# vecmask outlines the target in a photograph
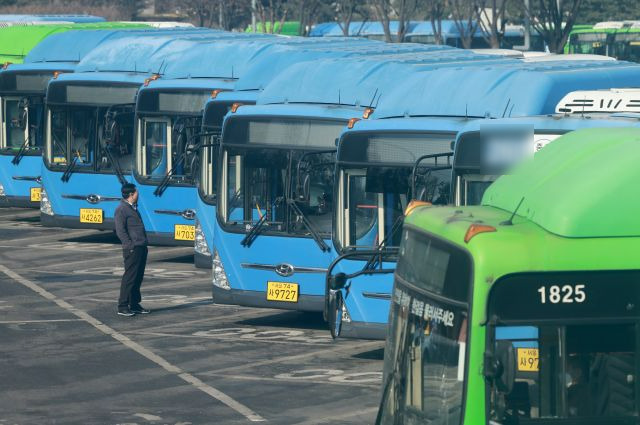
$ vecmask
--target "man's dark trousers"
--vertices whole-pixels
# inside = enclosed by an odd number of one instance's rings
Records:
[[[120,294],[118,305],[119,310],[125,310],[130,307],[135,307],[139,305],[141,300],[140,288],[143,280],[148,251],[147,246],[136,246],[132,249],[123,251],[125,270],[121,281]]]

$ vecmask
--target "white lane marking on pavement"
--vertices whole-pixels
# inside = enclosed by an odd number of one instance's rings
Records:
[[[269,365],[271,364],[286,363],[311,357],[320,356],[327,354],[333,354],[352,355],[384,347],[384,341],[363,342],[356,346],[344,347],[333,347],[328,349],[318,350],[301,354],[288,356],[279,357],[275,359],[260,361],[255,361],[248,364],[212,370],[204,373],[205,374],[212,374],[227,373],[230,371],[237,371],[249,369],[256,367]]]
[[[336,421],[358,416],[363,415],[367,415],[379,411],[377,406],[346,413],[345,414],[328,417],[325,417],[321,419],[314,419],[307,421],[301,422],[295,425],[310,425],[331,424],[336,422]]]
[[[39,323],[63,322],[73,322],[82,321],[82,319],[52,319],[50,320],[22,320],[4,321],[0,321],[0,324],[18,324]]]
[[[155,415],[141,413],[137,413],[132,416],[135,416],[139,417],[148,421],[159,421],[163,418]]]
[[[183,380],[191,384],[198,389],[231,408],[253,422],[265,421],[265,419],[244,405],[222,392],[206,384],[199,379],[189,373],[183,371],[179,368],[158,355],[110,327],[104,324],[86,312],[77,308],[43,288],[37,284],[23,277],[1,264],[0,265],[0,271],[17,282],[32,290],[44,298],[52,301],[62,308],[83,320],[107,335],[119,341],[124,345],[133,350],[164,369],[168,372],[175,374]]]
[[[148,332],[140,330],[132,330],[131,333],[142,335],[166,337],[187,338],[192,338],[224,340],[239,342],[257,342],[271,344],[290,344],[316,346],[326,345],[328,343],[321,341],[317,342],[293,341],[285,341],[270,339],[261,339],[257,338],[253,339],[240,338],[236,335],[218,336],[187,334],[182,334],[162,332]]]

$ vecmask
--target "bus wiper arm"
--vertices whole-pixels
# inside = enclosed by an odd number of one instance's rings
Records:
[[[28,132],[28,134],[24,142],[21,146],[17,153],[14,156],[14,157],[11,162],[15,165],[18,165],[23,157],[30,142],[30,132]]]
[[[113,167],[115,173],[121,185],[127,184],[127,180],[126,180],[118,162],[115,159],[108,146],[107,145],[104,149],[105,153],[106,154],[108,159],[111,163]]]
[[[268,215],[266,210],[265,212],[260,218],[256,224],[249,230],[245,236],[241,241],[241,245],[245,247],[250,247],[253,242],[257,237],[267,222],[267,217]],[[274,207],[279,206],[283,199],[281,196],[274,201]]]
[[[396,219],[392,226],[388,235],[387,234],[381,243],[380,243],[376,254],[372,255],[363,268],[363,270],[371,270],[376,268],[382,265],[382,254],[391,248],[387,248],[388,243],[402,226],[402,224],[405,216],[401,215],[396,218]]]
[[[286,201],[288,205],[301,220],[303,224],[307,229],[310,233],[315,241],[318,245],[322,252],[326,252],[330,251],[330,247],[326,244],[320,235],[317,231],[309,221],[300,208],[296,204],[295,200],[288,198]]]
[[[189,149],[187,149],[183,152],[181,154],[167,174],[166,174],[153,193],[154,195],[159,197],[163,195],[169,184],[171,179],[177,170],[180,165],[185,161],[188,152],[196,151],[202,147],[200,144],[196,144],[196,145]],[[189,141],[201,136],[208,135],[208,133],[199,133],[194,135],[190,137]]]
[[[80,156],[74,156],[71,162],[67,167],[61,177],[61,179],[64,183],[68,182],[72,174],[79,157]]]

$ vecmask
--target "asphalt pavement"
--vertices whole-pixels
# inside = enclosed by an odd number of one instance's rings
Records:
[[[332,340],[320,314],[218,305],[211,300],[211,271],[194,268],[192,247],[151,247],[142,291],[143,305],[153,313],[128,318],[115,315],[123,258],[119,242],[112,232],[40,227],[39,211],[26,209],[0,209],[0,396],[0,424],[242,424],[257,423],[313,425],[318,424],[373,424],[380,396],[384,342],[348,339]]]

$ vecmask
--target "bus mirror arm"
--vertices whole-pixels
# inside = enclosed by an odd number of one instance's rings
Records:
[[[348,281],[361,275],[388,274],[395,272],[395,269],[392,269],[364,267],[360,270],[351,274],[341,272],[334,274],[333,272],[338,263],[346,259],[357,257],[370,257],[374,256],[379,257],[398,254],[398,249],[394,247],[383,250],[361,250],[348,252],[341,255],[332,262],[327,270],[325,281],[325,306],[323,314],[326,321],[330,307],[329,302],[331,292],[334,292],[343,289],[347,286]]]
[[[496,389],[501,393],[508,394],[512,391],[514,385],[516,373],[516,357],[512,342],[507,340],[497,340],[495,350],[486,352],[484,358],[484,365],[483,372],[484,376],[494,384]]]
[[[444,170],[452,168],[451,161],[451,157],[453,156],[453,152],[444,152],[446,153],[429,154],[420,156],[414,163],[411,175],[411,200],[416,199],[416,189],[418,173],[418,169],[421,162],[427,159],[434,159],[435,163],[433,166],[425,166],[426,170],[425,175],[427,175],[434,171]],[[438,165],[438,158],[447,158],[447,165]]]

